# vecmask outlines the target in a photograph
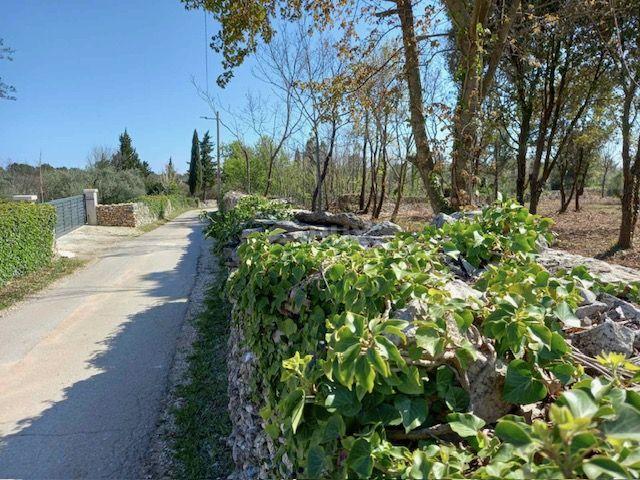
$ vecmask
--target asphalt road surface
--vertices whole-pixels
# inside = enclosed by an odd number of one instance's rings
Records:
[[[0,314],[0,478],[138,478],[165,392],[168,374],[197,270],[197,262],[203,248],[209,248],[202,235],[198,212],[187,213],[149,233],[122,243],[85,268],[16,308]]]

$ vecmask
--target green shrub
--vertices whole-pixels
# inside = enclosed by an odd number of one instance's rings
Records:
[[[236,206],[228,212],[219,211],[206,213],[205,216],[209,223],[205,229],[205,234],[216,241],[216,249],[219,250],[228,244],[237,242],[243,229],[246,228],[252,219],[257,218],[280,220],[290,219],[292,214],[289,206],[281,201],[274,200],[270,200],[264,197],[255,195],[249,195],[241,198]]]
[[[267,233],[251,235],[239,249],[240,267],[231,275],[227,287],[248,348],[255,354],[257,370],[251,387],[266,429],[277,449],[273,478],[639,478],[640,396],[636,392],[638,367],[614,354],[598,360],[613,373],[610,378],[590,378],[573,358],[563,330],[577,326],[573,311],[579,302],[583,278],[566,272],[551,274],[535,262],[536,241],[548,235],[549,222],[531,214],[513,202],[503,202],[484,210],[481,216],[438,228],[427,227],[422,234],[401,234],[383,247],[365,249],[353,240],[337,237],[310,243],[270,244]],[[479,356],[497,356],[496,364],[488,364],[493,373],[499,364],[506,366],[504,385],[494,382],[508,411],[522,413],[486,421],[474,414],[470,397],[476,377],[466,373]],[[453,278],[446,259],[461,256],[486,269],[474,286],[485,294],[482,298],[454,299],[446,286]],[[394,318],[393,312],[419,300],[425,311],[413,319],[414,341],[407,341],[408,321]],[[522,407],[537,403],[535,415]],[[484,401],[494,403],[496,398],[488,395]]]
[[[186,209],[198,206],[198,200],[194,198],[181,195],[144,195],[135,199],[136,202],[142,203],[148,207],[151,214],[159,219],[166,219],[175,216],[176,212],[180,213]]]
[[[49,264],[53,255],[54,233],[56,218],[56,212],[53,206],[40,204],[5,202],[0,204],[0,285],[4,284],[11,279],[31,272]]]
[[[112,167],[102,167],[95,169],[94,188],[99,189],[99,200],[101,204],[114,204],[130,202],[146,193],[146,190],[143,177],[138,170],[117,170]]]

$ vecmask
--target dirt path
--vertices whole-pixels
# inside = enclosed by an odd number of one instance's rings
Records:
[[[198,260],[206,246],[196,212],[190,212],[147,234],[122,243],[115,249],[104,254],[87,268],[0,317],[0,478],[140,478],[143,460],[156,424],[178,338],[196,276]]]

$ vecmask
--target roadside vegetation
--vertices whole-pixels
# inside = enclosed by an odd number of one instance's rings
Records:
[[[49,265],[53,257],[54,241],[54,228],[56,221],[56,212],[53,206],[16,202],[0,202],[0,286],[13,279],[38,270]]]
[[[198,337],[193,346],[187,377],[183,386],[178,389],[177,396],[181,399],[180,407],[175,410],[176,429],[173,446],[176,462],[175,478],[192,479],[196,478],[219,479],[227,478],[232,471],[233,464],[227,439],[231,429],[228,412],[227,379],[226,365],[228,350],[229,321],[228,323],[229,308],[222,294],[227,276],[220,272],[217,280],[209,289],[206,299],[206,309],[196,322]]]
[[[479,214],[437,227],[427,226],[417,233],[400,233],[381,247],[362,248],[357,241],[337,236],[307,243],[270,243],[270,233],[253,233],[239,246],[239,265],[228,280],[226,292],[235,307],[233,316],[257,362],[250,385],[252,403],[260,409],[261,425],[277,453],[264,466],[274,478],[636,478],[640,473],[636,455],[640,448],[640,367],[632,357],[607,351],[591,357],[577,349],[579,334],[590,329],[575,314],[591,295],[610,294],[638,302],[638,285],[602,284],[581,268],[551,273],[535,261],[540,243],[550,240],[551,221],[532,214],[513,201],[499,201]],[[208,229],[213,238],[228,239],[228,234],[213,226]]]
[[[0,310],[7,308],[42,290],[61,278],[67,276],[86,264],[86,260],[62,257],[52,260],[50,264],[37,270],[37,271],[21,276],[10,281],[0,287]]]

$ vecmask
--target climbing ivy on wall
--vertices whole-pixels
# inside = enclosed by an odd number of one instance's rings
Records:
[[[550,221],[531,214],[514,202],[499,202],[473,218],[426,229],[420,234],[401,234],[381,247],[365,249],[353,240],[337,237],[310,243],[270,244],[267,233],[251,235],[239,250],[240,264],[226,286],[248,347],[255,354],[257,372],[253,379],[254,402],[260,406],[264,427],[278,449],[272,469],[274,477],[329,478],[615,478],[640,475],[640,397],[636,391],[637,366],[614,354],[598,360],[615,372],[624,370],[626,374],[592,379],[573,358],[564,333],[577,325],[573,312],[580,300],[579,289],[592,284],[583,271],[550,273],[535,262],[538,242],[550,240]],[[484,295],[456,294],[453,271],[463,259],[479,272],[474,288]]]

